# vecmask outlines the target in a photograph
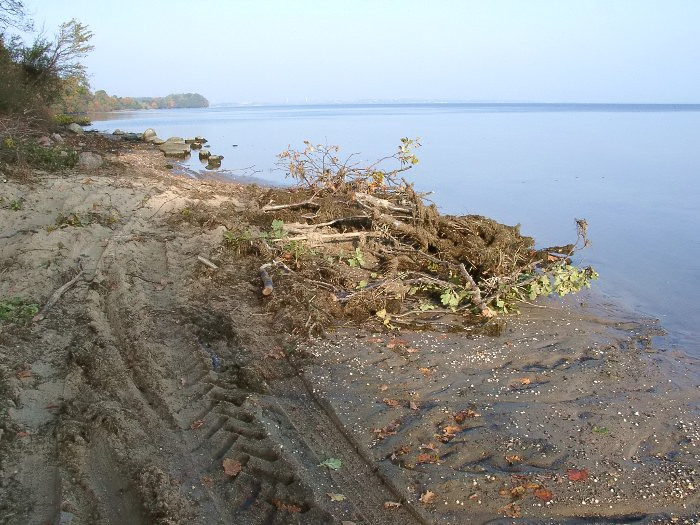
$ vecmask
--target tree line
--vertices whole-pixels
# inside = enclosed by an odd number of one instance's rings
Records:
[[[0,117],[20,117],[25,120],[48,121],[53,116],[62,114],[77,115],[95,111],[109,111],[127,109],[176,108],[187,107],[208,107],[208,100],[198,93],[172,94],[162,97],[124,97],[110,96],[103,90],[91,92],[84,65],[80,62],[93,48],[90,42],[93,36],[88,27],[74,19],[60,25],[57,33],[50,39],[40,32],[28,45],[19,36],[10,34],[10,28],[32,33],[33,24],[26,14],[22,0],[0,0]]]

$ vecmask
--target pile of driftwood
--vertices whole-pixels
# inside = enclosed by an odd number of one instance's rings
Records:
[[[441,215],[434,205],[426,205],[410,184],[405,183],[375,192],[314,190],[272,191],[267,197],[275,201],[259,208],[279,224],[278,235],[265,239],[267,259],[260,268],[264,295],[273,297],[269,307],[296,317],[301,311],[308,317],[301,328],[298,319],[291,323],[300,331],[315,332],[337,319],[348,318],[358,321],[373,319],[389,327],[436,328],[458,329],[486,323],[497,314],[513,308],[517,301],[532,295],[532,283],[539,285],[553,269],[567,267],[575,244],[535,250],[533,239],[520,235],[518,227],[506,226],[479,215],[459,216]],[[287,288],[282,294],[273,294],[273,281],[284,283]],[[579,230],[585,242],[585,222]]]
[[[292,331],[311,335],[342,319],[364,322],[370,319],[387,327],[439,328],[452,330],[490,324],[497,315],[512,310],[518,302],[554,292],[562,294],[577,291],[597,275],[591,268],[580,269],[570,265],[570,257],[577,248],[587,245],[585,220],[577,221],[579,237],[576,244],[536,250],[533,238],[520,235],[519,227],[507,226],[478,215],[457,216],[443,215],[399,175],[419,162],[413,153],[418,140],[403,139],[396,153],[365,167],[337,157],[338,147],[306,144],[305,150],[283,152],[279,157],[282,166],[300,185],[293,189],[269,189],[258,197],[259,207],[242,214],[238,231],[229,231],[223,236],[238,248],[238,254],[256,257],[267,308]],[[388,161],[396,164],[393,170],[382,169]]]

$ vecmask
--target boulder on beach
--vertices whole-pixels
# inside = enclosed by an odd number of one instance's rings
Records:
[[[59,134],[58,133],[54,133],[49,137],[53,140],[58,143],[62,143],[64,142],[64,138]]]
[[[87,151],[85,152],[81,152],[78,157],[77,164],[80,167],[85,169],[92,170],[96,169],[102,166],[103,162],[102,157],[98,154],[91,152]]]
[[[210,155],[207,160],[208,164],[207,163],[207,168],[211,169],[212,168],[216,168],[221,166],[221,162],[224,157],[220,155]]]
[[[67,129],[70,131],[79,135],[83,135],[84,131],[82,127],[76,123],[72,123],[68,125]]]
[[[119,135],[123,134],[123,131],[118,128],[113,131],[113,135]]]
[[[145,142],[152,142],[154,138],[157,138],[157,134],[154,129],[150,128],[148,128],[143,132],[142,137]]]
[[[211,151],[202,149],[204,150],[202,150],[199,151],[199,156],[200,160],[204,160],[209,158],[211,154]]]
[[[179,137],[170,137],[158,147],[163,152],[166,157],[172,157],[185,158],[190,152],[190,146],[186,144],[183,138]]]

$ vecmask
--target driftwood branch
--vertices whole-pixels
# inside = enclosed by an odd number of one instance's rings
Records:
[[[381,208],[390,211],[411,214],[413,209],[406,207],[398,206],[388,200],[379,198],[369,194],[356,192],[353,197],[362,205],[366,207]]]
[[[313,197],[309,199],[301,202],[295,203],[274,205],[270,204],[264,206],[260,209],[264,212],[268,212],[289,209],[299,209],[304,208],[315,209],[315,210],[320,208],[320,204],[313,202]]]
[[[486,303],[482,300],[481,291],[480,289],[472,277],[467,271],[464,264],[460,263],[459,267],[460,273],[471,289],[472,293],[471,300],[481,312],[481,314],[487,317],[492,317],[493,313]]]
[[[311,243],[322,243],[328,241],[343,241],[355,238],[378,237],[382,235],[378,232],[372,232],[361,231],[357,232],[335,233],[328,233],[310,232],[306,234],[289,237],[274,239],[273,242],[308,241]]]
[[[200,255],[197,255],[197,260],[210,268],[215,270],[218,269],[218,266],[209,260],[204,257]]]
[[[82,263],[79,260],[78,265],[79,271],[74,277],[56,290],[41,309],[39,313],[33,317],[33,322],[38,322],[44,319],[51,307],[60,299],[62,295],[77,283],[83,273]]]

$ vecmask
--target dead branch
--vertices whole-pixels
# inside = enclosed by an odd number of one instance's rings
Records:
[[[369,237],[378,237],[382,235],[378,232],[373,232],[362,231],[358,232],[336,233],[328,233],[310,232],[307,234],[275,239],[272,241],[277,243],[281,242],[304,241],[321,244],[328,241],[334,242],[350,240],[350,239],[359,238],[363,239]]]
[[[33,322],[38,322],[44,319],[51,307],[60,299],[63,294],[76,284],[82,275],[84,270],[83,270],[81,261],[79,259],[78,264],[78,273],[69,281],[57,289],[41,309],[39,313],[33,317]]]
[[[320,209],[320,204],[313,202],[313,196],[311,198],[301,202],[295,203],[274,205],[270,204],[265,205],[260,209],[264,212],[268,212],[289,209],[298,209],[307,208],[315,210]]]
[[[390,211],[410,214],[414,211],[410,208],[398,206],[388,200],[379,198],[369,194],[356,192],[353,197],[362,205],[368,208],[381,208]]]
[[[198,261],[199,261],[207,266],[212,269],[217,270],[218,266],[209,260],[204,257],[200,255],[197,256]]]
[[[493,316],[493,313],[484,301],[482,300],[481,291],[471,275],[467,271],[463,263],[459,263],[459,267],[460,273],[469,286],[472,292],[471,302],[481,311],[482,315],[489,317]]]

